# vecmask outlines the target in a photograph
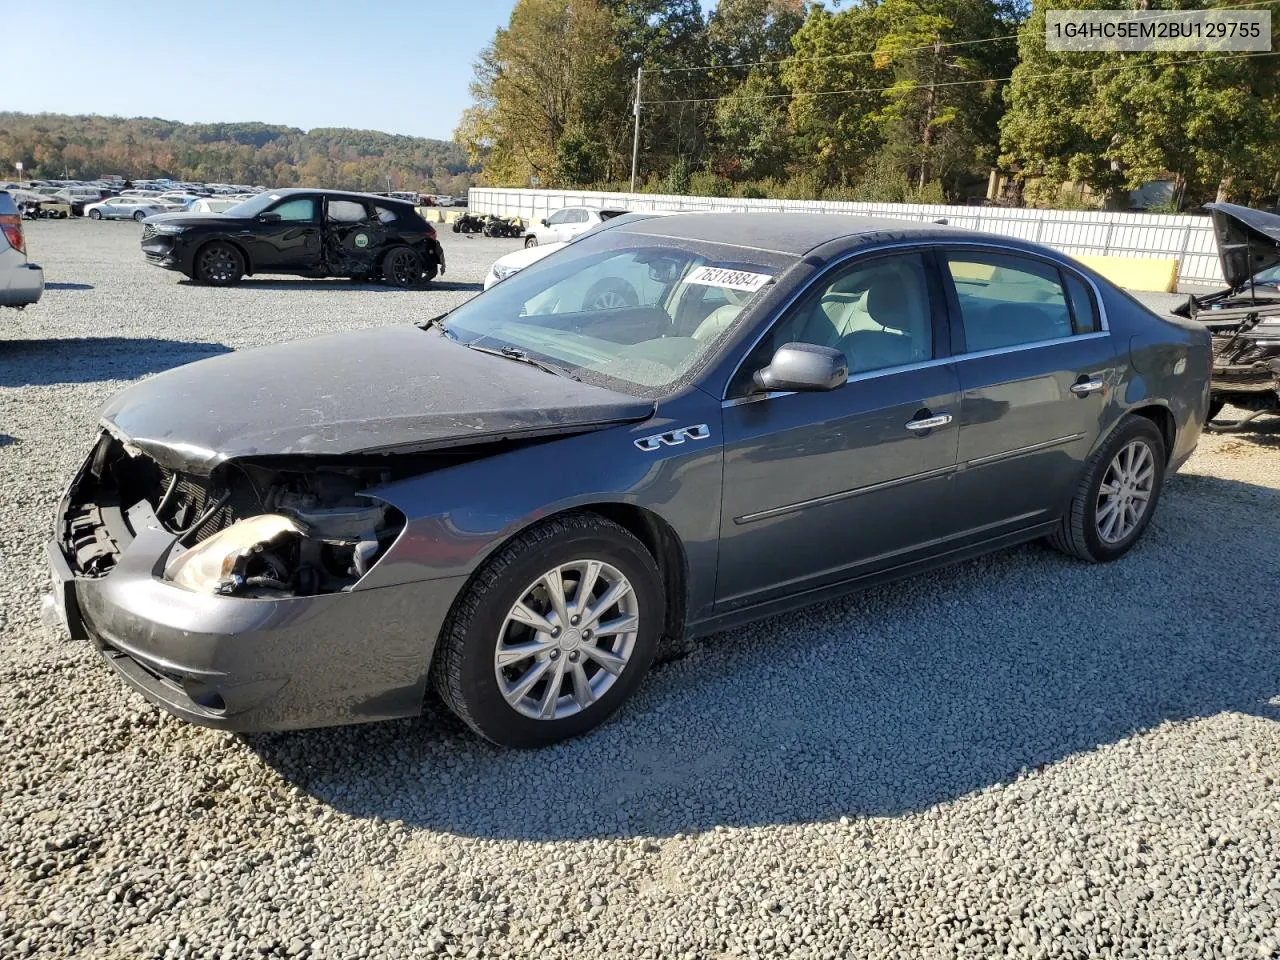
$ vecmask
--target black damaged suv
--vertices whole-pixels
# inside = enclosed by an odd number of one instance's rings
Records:
[[[387,197],[324,190],[284,189],[264,192],[219,214],[174,213],[146,218],[140,245],[149,263],[181,272],[200,283],[231,286],[247,275],[259,273],[375,280],[399,287],[418,287],[444,272],[444,254],[433,227],[408,203]]]

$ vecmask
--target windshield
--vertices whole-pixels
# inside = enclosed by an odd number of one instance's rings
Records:
[[[279,193],[263,193],[227,208],[224,212],[230,216],[245,218],[255,217],[285,195]]]
[[[736,248],[631,235],[620,230],[601,232],[521,271],[450,313],[444,320],[447,333],[461,342],[488,348],[512,348],[586,381],[616,382],[642,394],[660,393],[691,373],[712,354],[747,306],[784,266],[771,255]]]

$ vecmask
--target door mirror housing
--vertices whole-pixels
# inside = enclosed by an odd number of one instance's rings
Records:
[[[848,363],[842,352],[832,347],[792,342],[778,348],[768,366],[755,372],[753,379],[754,386],[761,391],[831,391],[845,384],[848,377]]]
[[[267,212],[259,215],[258,218],[259,222],[266,223],[276,223],[281,222],[282,218],[279,213],[271,212]]]
[[[539,221],[543,227],[549,227],[549,223],[547,218],[543,218]]]

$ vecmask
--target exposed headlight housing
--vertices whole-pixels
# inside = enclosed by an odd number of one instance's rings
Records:
[[[303,530],[294,520],[277,514],[264,514],[236,522],[205,540],[171,557],[165,566],[164,578],[175,585],[194,592],[220,594],[231,593],[242,584],[236,569],[240,560],[288,534],[302,534]]]

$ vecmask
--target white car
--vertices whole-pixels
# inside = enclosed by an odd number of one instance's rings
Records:
[[[197,199],[187,208],[187,212],[200,214],[221,213],[243,201],[233,197],[209,197]]]
[[[21,308],[39,301],[43,291],[44,282],[42,269],[38,265],[28,262],[22,222],[16,203],[8,192],[0,190],[0,306]]]
[[[568,245],[570,241],[558,241],[542,244],[531,244],[526,240],[525,248],[503,256],[492,265],[484,280],[484,289],[488,289],[499,281],[540,260],[554,252]],[[650,218],[669,215],[669,211],[641,211],[624,213],[618,212],[614,215],[599,220],[578,236]]]
[[[542,259],[554,252],[568,245],[567,241],[528,246],[499,258],[491,267],[484,280],[485,291],[501,280]]]
[[[600,209],[584,207],[567,207],[557,211],[539,222],[531,224],[527,227],[525,235],[525,246],[528,247],[570,240],[612,218],[628,212],[620,209]]]
[[[141,221],[152,215],[168,212],[172,212],[173,208],[157,202],[153,197],[122,196],[88,205],[84,208],[86,216],[94,220],[109,219],[132,219]]]

